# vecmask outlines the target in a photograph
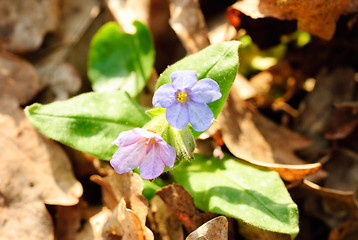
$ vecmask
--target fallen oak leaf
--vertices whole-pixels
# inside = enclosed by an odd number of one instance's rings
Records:
[[[222,216],[218,216],[218,217],[212,219],[202,225],[197,229],[191,233],[190,233],[186,239],[187,240],[227,240],[228,238],[228,221],[226,217]]]
[[[156,193],[164,202],[168,207],[171,210],[175,213],[180,221],[181,221],[187,232],[191,232],[207,221],[215,216],[215,214],[209,213],[201,213],[194,205],[193,199],[187,191],[179,184],[174,183],[167,186],[156,192]]]

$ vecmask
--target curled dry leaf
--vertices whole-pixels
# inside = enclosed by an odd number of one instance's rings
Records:
[[[222,216],[219,216],[215,218],[210,220],[191,233],[189,235],[186,239],[187,240],[227,240],[228,238],[228,221],[226,217]]]
[[[337,190],[330,188],[322,187],[316,184],[305,179],[302,184],[302,187],[320,196],[323,200],[323,209],[321,213],[317,213],[320,208],[315,208],[313,212],[325,222],[332,227],[336,227],[338,222],[339,224],[342,220],[344,221],[348,215],[358,218],[358,203],[355,197],[355,193],[352,191],[345,191]]]
[[[8,95],[17,100],[20,104],[24,104],[28,102],[37,94],[40,89],[40,85],[39,78],[34,67],[29,63],[27,61],[9,53],[0,52],[0,96]]]
[[[98,184],[102,187],[103,199],[106,205],[112,210],[117,207],[118,204],[121,204],[122,198],[126,202],[127,208],[132,211],[132,212],[140,222],[142,225],[142,230],[146,240],[153,239],[153,233],[145,225],[148,212],[148,202],[142,194],[143,188],[143,180],[138,174],[131,172],[123,174],[117,174],[112,171],[109,175],[103,178],[97,175],[93,175],[90,179],[94,182]]]
[[[33,51],[40,47],[43,41],[45,34],[56,29],[58,21],[59,12],[58,5],[58,0],[36,1],[38,0],[19,0],[15,1],[9,0],[2,0],[0,3],[0,12],[1,16],[0,29],[0,47],[12,52],[20,53]]]
[[[168,207],[171,210],[176,214],[178,218],[182,223],[187,231],[187,232],[191,232],[207,221],[215,216],[214,214],[210,213],[202,213],[197,209],[195,208],[194,204],[193,199],[187,191],[181,186],[175,183],[168,186],[164,187],[156,193],[164,202]]]
[[[3,179],[0,183],[0,235],[6,239],[53,239],[52,221],[48,213],[44,204],[59,205],[73,205],[78,203],[78,199],[82,194],[82,188],[80,183],[74,178],[69,160],[62,149],[52,141],[46,139],[38,133],[27,119],[15,100],[1,98],[0,101],[0,160],[0,175]]]
[[[121,199],[117,207],[115,207],[112,214],[104,225],[103,227],[102,236],[106,239],[110,240],[111,239],[134,240],[147,240],[144,233],[141,222],[135,213],[129,209],[126,208],[126,203],[124,199]],[[153,237],[150,239],[154,239]]]
[[[326,40],[330,40],[335,32],[336,23],[340,16],[349,12],[354,12],[358,6],[357,2],[346,0],[332,1],[318,0],[314,1],[306,0],[302,1],[296,0],[243,0],[235,3],[231,8],[236,9],[253,18],[273,17],[282,20],[297,20],[297,25],[298,29],[301,29]]]
[[[288,181],[296,181],[302,179],[304,176],[313,174],[319,170],[321,166],[319,163],[307,164],[302,160],[295,156],[294,151],[309,146],[311,141],[296,133],[274,123],[264,117],[255,109],[250,105],[240,99],[236,90],[237,86],[233,85],[230,94],[221,114],[218,116],[218,123],[220,124],[224,142],[232,154],[255,165],[262,166],[275,170],[279,173],[282,178]]]
[[[149,212],[148,217],[150,228],[155,234],[155,239],[176,240],[184,240],[184,234],[183,230],[182,225],[175,214],[167,207],[163,201],[159,196],[154,196],[150,203],[150,208]]]
[[[137,214],[144,226],[148,212],[148,202],[142,194],[143,188],[143,180],[138,174],[131,172],[123,174],[117,174],[113,172],[105,177],[101,177],[97,175],[92,175],[90,179],[94,182],[98,184],[102,187],[103,197],[105,205],[112,210],[118,205],[122,198],[126,201],[127,207]]]
[[[210,45],[208,34],[204,17],[201,11],[198,0],[170,0],[169,2],[170,12],[171,16],[169,22],[171,26],[174,30],[181,41],[186,50],[188,54],[194,53]]]

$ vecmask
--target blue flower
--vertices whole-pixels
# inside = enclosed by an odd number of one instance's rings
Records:
[[[184,71],[173,71],[170,76],[173,83],[162,85],[155,93],[152,102],[155,107],[162,108],[166,108],[166,118],[169,124],[177,129],[181,130],[187,127],[190,122],[195,131],[205,131],[210,127],[213,121],[213,114],[211,110],[206,104],[221,98],[220,87],[214,80],[207,78],[197,81],[197,76],[196,71],[186,70]]]

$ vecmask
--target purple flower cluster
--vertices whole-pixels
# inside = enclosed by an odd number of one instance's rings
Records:
[[[207,78],[197,81],[197,75],[195,71],[187,70],[185,71],[176,71],[171,74],[172,83],[161,86],[154,94],[152,102],[155,107],[162,108],[166,108],[166,118],[169,124],[177,129],[181,130],[187,127],[188,123],[191,123],[193,129],[200,132],[208,129],[211,125],[214,117],[212,111],[206,104],[221,98],[222,94],[221,94],[219,85],[214,80]]]

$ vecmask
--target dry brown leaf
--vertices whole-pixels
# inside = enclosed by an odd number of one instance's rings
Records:
[[[229,96],[221,114],[218,116],[218,123],[221,125],[223,138],[226,145],[232,154],[255,165],[263,166],[277,171],[284,180],[291,181],[296,181],[307,175],[311,175],[319,170],[321,166],[319,163],[307,164],[302,160],[295,156],[294,151],[308,146],[312,143],[307,139],[300,135],[274,123],[264,117],[255,109],[250,105],[240,99],[236,90],[237,86],[233,85]]]
[[[213,17],[209,18],[207,21],[207,26],[209,33],[208,32],[209,39],[211,44],[216,44],[221,42],[226,41],[236,40],[238,35],[236,30],[235,27],[230,24],[227,20],[225,16],[226,16],[226,12],[224,11],[218,14],[217,14]]]
[[[336,104],[336,109],[326,128],[327,130],[325,136],[327,139],[332,140],[344,139],[354,131],[358,125],[358,102],[343,102],[345,103]]]
[[[73,207],[59,207],[61,210],[66,209],[64,213],[56,215],[56,221],[60,221],[56,225],[56,239],[63,240],[104,240],[102,234],[102,230],[104,225],[108,219],[112,215],[112,211],[105,207],[101,208],[97,206],[91,206],[80,211],[75,208],[79,206],[75,206]]]
[[[219,216],[215,218],[210,220],[191,233],[190,233],[186,239],[187,240],[227,240],[228,238],[228,221],[226,217],[222,216]]]
[[[353,191],[344,191],[338,190],[331,188],[322,187],[308,180],[304,179],[302,185],[303,183],[303,187],[318,194],[319,196],[326,197],[335,201],[340,202],[336,205],[342,208],[349,208],[351,213],[355,216],[358,216],[358,203],[354,195],[355,195]]]
[[[0,3],[0,13],[1,17],[0,28],[0,47],[12,52],[21,53],[37,50],[41,45],[44,37],[46,33],[53,31],[57,28],[59,13],[58,0],[37,1],[38,0],[2,0]]]
[[[14,203],[7,200],[6,196],[0,196],[0,238],[5,240],[10,239],[17,239],[36,240],[40,239],[45,240],[54,240],[53,234],[54,236],[51,216],[48,213],[45,206],[42,202],[37,200],[28,202],[22,202]],[[3,144],[2,139],[0,136],[0,143]],[[2,191],[2,187],[0,187],[0,191]]]
[[[156,193],[164,202],[168,207],[170,209],[176,214],[178,218],[182,223],[187,231],[187,232],[191,232],[207,221],[215,216],[214,214],[210,213],[202,213],[197,209],[195,208],[194,204],[193,199],[187,191],[181,186],[175,183],[171,184],[171,185],[164,187]]]
[[[141,1],[135,0],[106,0],[105,2],[116,20],[120,25],[123,30],[128,33],[134,33],[136,30],[134,26],[132,25],[133,21],[137,20],[142,22],[148,24],[149,20],[150,0],[139,0]]]
[[[308,211],[313,214],[320,218],[330,226],[335,227],[342,222],[346,221],[348,217],[352,216],[357,219],[358,215],[358,203],[355,197],[355,193],[352,191],[346,191],[338,190],[331,188],[322,187],[314,183],[304,179],[302,186],[305,189],[309,191],[314,193],[322,198],[322,203],[315,198],[310,200],[311,202],[308,201]]]
[[[1,98],[0,101],[0,160],[0,175],[3,179],[0,183],[0,213],[0,235],[8,239],[53,239],[52,222],[44,204],[59,205],[73,205],[78,203],[78,199],[82,194],[82,188],[80,183],[74,178],[69,160],[62,149],[58,145],[39,134],[27,119],[15,100]]]
[[[273,17],[281,20],[286,19],[291,20],[295,16],[290,16],[286,13],[281,11],[278,7],[276,1],[276,0],[241,0],[243,1],[238,1],[234,4],[233,4],[231,8],[238,10],[246,15],[247,15],[255,19],[260,18],[269,17]]]
[[[333,36],[335,32],[336,28],[336,23],[341,15],[344,13],[348,6],[349,0],[338,0],[334,1],[318,0],[313,1],[309,0],[277,0],[278,7],[284,12],[288,15],[293,16],[297,21],[297,28],[306,31],[321,38],[326,40],[330,40]]]
[[[150,224],[150,228],[155,234],[155,239],[170,240],[184,240],[184,234],[182,225],[175,214],[167,207],[163,201],[159,196],[154,196],[150,203],[150,208],[148,218]]]
[[[59,24],[55,32],[46,39],[45,46],[36,55],[32,57],[37,64],[43,64],[47,62],[61,62],[65,61],[67,56],[75,45],[78,43],[83,36],[90,25],[98,15],[100,10],[100,0],[78,0],[74,1],[70,0],[60,0],[59,5],[60,9]]]
[[[282,20],[297,20],[297,25],[298,29],[301,29],[326,40],[330,40],[335,32],[336,27],[336,23],[340,16],[349,12],[354,12],[358,5],[358,1],[343,0],[335,1],[317,0],[313,1],[309,0],[263,0],[244,0],[236,2],[232,7],[253,18],[273,17]]]
[[[324,68],[317,76],[315,87],[312,92],[310,92],[302,103],[299,109],[299,114],[295,124],[295,130],[304,134],[312,139],[315,143],[306,151],[309,153],[316,153],[326,149],[328,146],[328,141],[323,137],[328,123],[332,117],[334,109],[333,106],[340,103],[350,101],[354,94],[354,86],[355,82],[354,77],[355,72],[352,68],[346,67],[340,67],[329,71]]]
[[[123,174],[117,174],[112,171],[109,175],[103,178],[97,175],[93,175],[90,179],[100,185],[102,188],[103,199],[106,205],[112,210],[119,204],[122,199],[124,199],[126,203],[129,210],[133,211],[133,213],[140,221],[142,225],[142,230],[146,240],[153,239],[153,233],[145,226],[146,220],[148,213],[148,202],[142,194],[143,188],[143,180],[138,174],[131,172]]]
[[[106,206],[113,210],[119,203],[122,198],[126,201],[127,207],[133,211],[138,217],[145,226],[146,219],[148,212],[148,202],[142,194],[143,188],[143,180],[138,174],[131,172],[123,174],[118,174],[113,172],[105,177],[101,177],[97,175],[93,175],[90,179],[94,182],[102,186],[103,198]]]
[[[40,89],[40,85],[39,78],[35,69],[32,65],[25,60],[18,57],[9,53],[0,52],[0,96],[8,95],[18,100],[20,104],[24,104],[30,101],[37,94]]]
[[[356,240],[356,239],[358,235],[358,221],[356,220],[349,220],[331,231],[330,235],[328,240]]]
[[[86,60],[89,43],[82,42],[80,43],[86,32],[100,12],[100,0],[78,0],[74,1],[68,0],[60,0],[60,18],[59,25],[55,32],[49,36],[46,40],[43,48],[35,54],[30,57],[35,65],[40,76],[41,86],[43,90],[37,100],[42,103],[48,103],[57,100],[64,100],[75,94],[81,86],[81,79],[77,71],[74,66],[78,69],[83,65],[84,72],[86,72]],[[86,73],[82,77],[87,77]],[[89,42],[91,38],[87,38]],[[92,32],[91,37],[94,36]],[[78,45],[77,49],[74,48]]]
[[[102,240],[101,234],[102,232],[102,228],[106,220],[112,214],[107,208],[103,208],[99,206],[89,206],[85,201],[81,200],[78,205],[72,206],[56,206],[55,219],[55,239],[66,240],[79,240],[83,239]]]
[[[250,81],[238,72],[235,79],[233,84],[239,95],[241,99],[246,100],[252,98],[257,95],[258,91],[257,93],[256,87],[252,85],[251,81]]]
[[[188,54],[194,53],[210,45],[208,34],[204,17],[201,11],[198,0],[169,0],[170,13],[171,15],[169,22],[171,26],[174,30],[181,41]]]
[[[245,239],[246,240],[290,240],[292,239],[290,235],[281,233],[267,231],[263,229],[258,228],[254,226],[241,221],[237,224],[239,224],[239,229],[240,235],[242,235]]]
[[[109,240],[113,239],[132,240],[146,240],[144,232],[142,226],[141,222],[135,213],[129,209],[126,208],[126,202],[122,198],[117,207],[113,210],[113,214],[109,218],[103,227],[103,231],[102,234],[104,238]]]
[[[38,72],[41,84],[41,86],[44,90],[39,97],[39,101],[42,103],[49,103],[55,101],[63,100],[67,99],[72,96],[77,92],[78,92],[81,86],[81,80],[76,70],[70,64],[63,62],[48,61],[41,64],[35,66]]]

